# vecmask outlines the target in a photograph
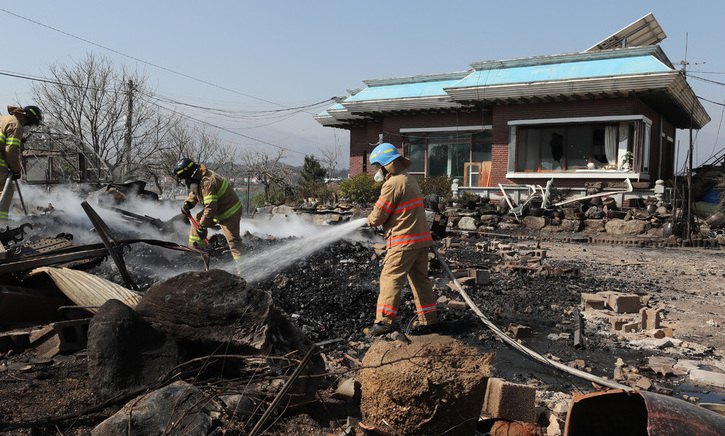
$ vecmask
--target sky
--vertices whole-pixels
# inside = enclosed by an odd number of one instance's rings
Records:
[[[233,111],[238,115],[232,118],[180,105],[172,109],[227,130],[216,130],[223,139],[242,149],[286,149],[286,162],[298,166],[306,153],[320,157],[323,151],[340,148],[344,157],[348,156],[349,136],[345,130],[322,127],[312,117],[332,103],[260,118],[259,112],[316,104],[365,85],[362,80],[467,70],[472,62],[582,51],[652,11],[668,37],[660,44],[672,63],[679,66],[687,51],[689,82],[698,96],[720,104],[701,102],[713,120],[697,133],[694,158],[697,165],[725,148],[725,128],[721,129],[725,99],[725,86],[703,80],[725,83],[725,2],[721,0],[679,1],[504,1],[327,1],[248,1],[128,0],[121,2],[36,0],[32,2],[3,2],[0,11],[5,46],[0,64],[0,108],[9,104],[34,105],[31,81],[2,75],[6,73],[48,78],[50,65],[72,65],[91,53],[144,76],[153,93],[184,103]],[[677,131],[681,164],[687,150],[688,132]],[[347,167],[346,157],[338,167]]]

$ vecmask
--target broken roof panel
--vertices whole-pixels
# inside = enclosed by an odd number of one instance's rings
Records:
[[[622,29],[586,50],[586,51],[591,52],[621,47],[645,46],[658,44],[666,38],[666,34],[657,21],[651,12],[645,16]]]

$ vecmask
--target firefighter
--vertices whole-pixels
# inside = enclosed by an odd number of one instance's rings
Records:
[[[240,234],[240,222],[242,211],[242,204],[235,193],[230,183],[220,175],[206,168],[205,164],[198,164],[187,158],[182,158],[175,166],[174,173],[178,180],[183,181],[189,189],[189,193],[181,211],[187,216],[200,199],[204,208],[196,216],[199,228],[192,226],[189,236],[189,245],[201,245],[207,237],[208,227],[219,224],[226,239],[238,271],[239,271],[242,259],[242,242]]]
[[[400,155],[396,147],[389,143],[382,143],[372,151],[369,158],[370,164],[376,168],[375,181],[384,181],[381,190],[381,194],[367,220],[369,227],[382,226],[385,234],[387,251],[380,277],[380,289],[377,303],[375,324],[366,330],[367,335],[375,336],[388,333],[398,328],[397,318],[399,309],[400,293],[406,277],[412,289],[418,318],[413,322],[414,332],[432,331],[434,326],[438,322],[436,304],[432,288],[432,284],[428,278],[427,269],[429,248],[434,244],[426,219],[423,199],[417,181],[405,171],[410,166],[410,160]]]
[[[9,115],[0,117],[0,223],[6,223],[9,218],[9,210],[14,192],[14,185],[7,181],[21,179],[21,160],[24,126],[34,126],[42,123],[42,111],[36,106],[27,106],[23,108],[14,106],[7,106]],[[6,189],[6,192],[1,192]]]

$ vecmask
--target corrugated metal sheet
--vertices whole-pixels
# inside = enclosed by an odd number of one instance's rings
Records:
[[[99,277],[82,271],[65,268],[42,267],[31,271],[30,275],[46,274],[69,299],[79,306],[94,307],[99,307],[109,300],[116,299],[133,308],[137,305],[141,298],[141,294]],[[89,308],[91,312],[95,313],[97,309]]]

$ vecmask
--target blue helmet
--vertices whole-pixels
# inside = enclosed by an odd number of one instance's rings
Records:
[[[401,156],[397,148],[393,144],[387,143],[382,143],[375,147],[371,153],[370,152],[369,160],[371,164],[378,164],[382,166],[385,166]]]

